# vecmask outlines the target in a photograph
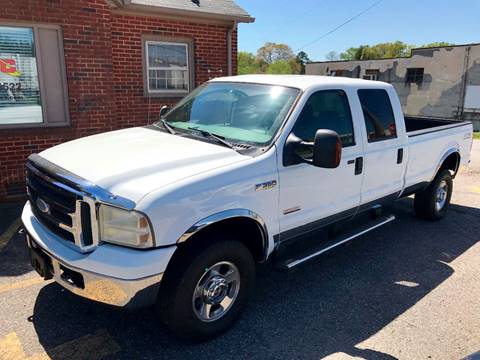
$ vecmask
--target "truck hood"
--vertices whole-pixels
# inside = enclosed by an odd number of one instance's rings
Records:
[[[59,145],[43,151],[39,155],[59,166],[102,187],[116,195],[122,196],[137,202],[150,192],[183,179],[250,158],[229,148],[206,142],[174,135],[149,128],[138,127],[99,134],[82,138]]]

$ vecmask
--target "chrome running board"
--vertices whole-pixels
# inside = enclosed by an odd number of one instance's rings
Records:
[[[389,215],[380,218],[363,226],[355,230],[356,232],[349,234],[338,239],[338,238],[328,241],[319,248],[316,248],[311,252],[297,259],[290,259],[284,262],[280,267],[285,270],[290,270],[300,265],[337,247],[371,231],[395,220],[395,215]]]

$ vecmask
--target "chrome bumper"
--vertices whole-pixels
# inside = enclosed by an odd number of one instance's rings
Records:
[[[48,266],[48,274],[41,275],[47,279],[51,278],[68,290],[80,296],[91,300],[110,305],[130,309],[134,309],[152,305],[156,300],[163,274],[160,274],[140,279],[130,280],[125,280],[114,278],[108,276],[87,271],[73,267],[59,260],[54,256],[38,245],[32,237],[27,232],[26,236],[29,249],[44,257]]]

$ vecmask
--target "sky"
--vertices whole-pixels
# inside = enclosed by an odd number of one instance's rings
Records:
[[[254,52],[266,42],[286,43],[296,52],[304,50],[313,61],[325,60],[325,55],[331,51],[341,52],[348,48],[364,44],[372,44],[399,40],[409,44],[420,45],[440,41],[445,41],[457,44],[480,43],[480,0],[326,0],[234,0],[256,19],[254,23],[246,24],[239,24],[239,51]],[[339,29],[308,46],[304,47],[379,1],[377,5]]]

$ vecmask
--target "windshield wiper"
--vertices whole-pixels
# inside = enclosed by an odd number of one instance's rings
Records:
[[[160,119],[160,121],[163,126],[170,134],[175,135],[176,133],[172,126],[167,123],[165,119]]]
[[[214,140],[218,143],[223,144],[223,145],[232,149],[235,149],[235,146],[218,135],[212,133],[198,128],[192,127],[188,127],[189,130],[192,130],[197,132],[201,134],[205,137],[208,137]]]

